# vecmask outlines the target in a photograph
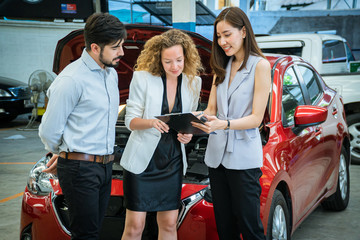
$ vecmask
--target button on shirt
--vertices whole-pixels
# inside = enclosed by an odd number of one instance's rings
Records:
[[[104,155],[113,153],[115,138],[115,126],[118,115],[119,98],[118,83],[118,77],[115,69],[111,68],[102,69],[88,53],[84,49],[81,58],[70,64],[59,74],[46,93],[49,99],[46,111],[39,127],[39,135],[47,150],[55,153],[64,152],[78,152],[99,155]]]

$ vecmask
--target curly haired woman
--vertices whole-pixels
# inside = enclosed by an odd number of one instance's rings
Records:
[[[146,213],[156,211],[159,230],[158,239],[164,239],[168,240],[177,239],[176,224],[181,195],[182,175],[186,172],[187,164],[184,145],[192,139],[192,134],[180,134],[169,128],[164,122],[157,120],[154,116],[172,113],[196,111],[201,87],[201,80],[198,76],[202,68],[200,57],[193,41],[188,35],[179,30],[173,29],[153,37],[147,41],[138,59],[130,86],[130,90],[125,119],[126,126],[132,131],[126,146],[120,163],[124,169],[124,191],[126,211],[125,229],[122,238],[123,240],[134,239],[140,239],[145,225]]]

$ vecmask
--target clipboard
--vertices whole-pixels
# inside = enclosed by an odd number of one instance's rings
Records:
[[[164,122],[169,125],[169,127],[175,130],[180,133],[187,134],[199,135],[203,135],[208,134],[203,131],[197,128],[192,126],[191,122],[195,122],[199,123],[204,124],[204,122],[198,119],[194,114],[190,113],[171,113],[173,114],[169,114],[158,116],[154,116],[158,119]]]

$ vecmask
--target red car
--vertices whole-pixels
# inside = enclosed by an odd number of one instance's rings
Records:
[[[267,55],[272,67],[272,90],[269,96],[269,100],[263,123],[260,129],[263,143],[263,175],[260,180],[262,188],[261,201],[261,216],[268,239],[290,239],[291,235],[303,220],[321,203],[326,209],[343,210],[348,206],[350,187],[349,183],[350,143],[348,129],[345,120],[344,109],[341,97],[324,83],[321,77],[311,65],[298,57]],[[50,156],[48,155],[39,160],[31,171],[22,201],[20,235],[21,240],[29,240],[70,239],[68,213],[67,205],[56,177],[41,172]],[[214,218],[211,193],[208,177],[208,171],[203,160],[208,136],[195,136],[187,146],[188,161],[189,165],[182,189],[182,201],[178,221],[178,240],[218,240]],[[115,154],[111,197],[101,233],[101,239],[119,239],[123,231],[125,216],[125,209],[123,204],[122,171],[119,161],[130,132],[125,128],[123,120],[126,109],[121,105],[117,130]],[[128,36],[124,45],[125,55],[117,69],[119,76],[119,87],[122,105],[127,98],[134,63],[146,40],[155,35],[167,30],[167,28],[149,26],[127,25]],[[79,57],[84,46],[83,32],[78,29],[59,41],[54,60],[54,72],[58,73],[68,64]],[[205,109],[212,80],[211,70],[209,64],[211,45],[210,41],[195,33],[189,33],[193,38],[201,55],[206,71],[202,76],[203,84],[199,109]],[[155,213],[148,213],[143,239],[157,239],[157,229]]]

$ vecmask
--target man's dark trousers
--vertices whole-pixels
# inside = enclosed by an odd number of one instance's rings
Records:
[[[71,240],[98,240],[99,236],[99,232],[104,218],[105,212],[107,208],[111,190],[112,166],[112,162],[106,164],[77,160],[69,160],[59,157],[57,168],[59,182],[69,209],[70,224]]]

